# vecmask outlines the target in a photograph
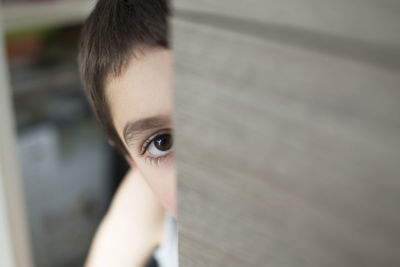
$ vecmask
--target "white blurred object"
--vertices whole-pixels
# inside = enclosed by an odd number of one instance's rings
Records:
[[[168,213],[165,218],[165,228],[163,240],[161,244],[157,249],[154,254],[154,258],[155,258],[160,267],[178,267],[178,238],[177,223],[175,219]]]

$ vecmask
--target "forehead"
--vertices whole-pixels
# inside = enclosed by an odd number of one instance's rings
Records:
[[[137,56],[131,59],[129,63],[120,76],[108,80],[105,89],[105,94],[116,129],[121,139],[123,129],[128,121],[134,121],[149,117],[161,115],[171,116],[172,112],[172,63],[170,50],[159,48],[154,49],[147,49]]]

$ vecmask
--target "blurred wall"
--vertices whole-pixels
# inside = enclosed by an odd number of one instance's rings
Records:
[[[180,266],[272,266],[276,267],[343,266],[400,266],[400,258],[400,80],[400,5],[398,1],[320,1],[314,0],[300,1],[202,1],[176,0],[175,4],[174,37],[176,80],[177,161],[178,169]]]
[[[16,154],[16,145],[14,131],[14,125],[12,121],[13,115],[11,108],[11,97],[9,89],[8,74],[4,52],[3,28],[1,6],[0,7],[0,120],[1,124],[0,131],[0,266],[9,267],[27,267],[32,266],[32,260],[28,229],[26,223],[25,210],[23,202],[23,196]]]
[[[0,266],[9,267],[14,267],[15,265],[14,261],[10,235],[9,234],[9,226],[7,213],[5,199],[3,184],[2,170],[0,168]]]

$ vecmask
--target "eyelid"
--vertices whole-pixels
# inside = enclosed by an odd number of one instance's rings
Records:
[[[145,140],[141,146],[140,150],[139,155],[142,156],[146,153],[148,147],[155,138],[156,137],[162,134],[166,134],[166,133],[170,134],[171,133],[171,129],[162,129],[153,134]]]

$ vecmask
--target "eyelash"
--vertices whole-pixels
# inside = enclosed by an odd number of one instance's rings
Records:
[[[139,154],[140,156],[145,157],[145,162],[154,165],[158,166],[164,159],[168,158],[171,154],[171,152],[170,152],[165,155],[157,157],[153,156],[145,156],[145,155],[149,148],[152,143],[158,137],[163,134],[171,134],[172,139],[173,137],[171,133],[171,129],[165,129],[159,131],[147,138],[143,144],[142,144],[140,153]]]
[[[167,154],[167,155],[156,158],[152,157],[147,157],[145,158],[145,162],[150,164],[152,165],[159,166],[161,162],[165,159],[171,155],[169,154]]]

